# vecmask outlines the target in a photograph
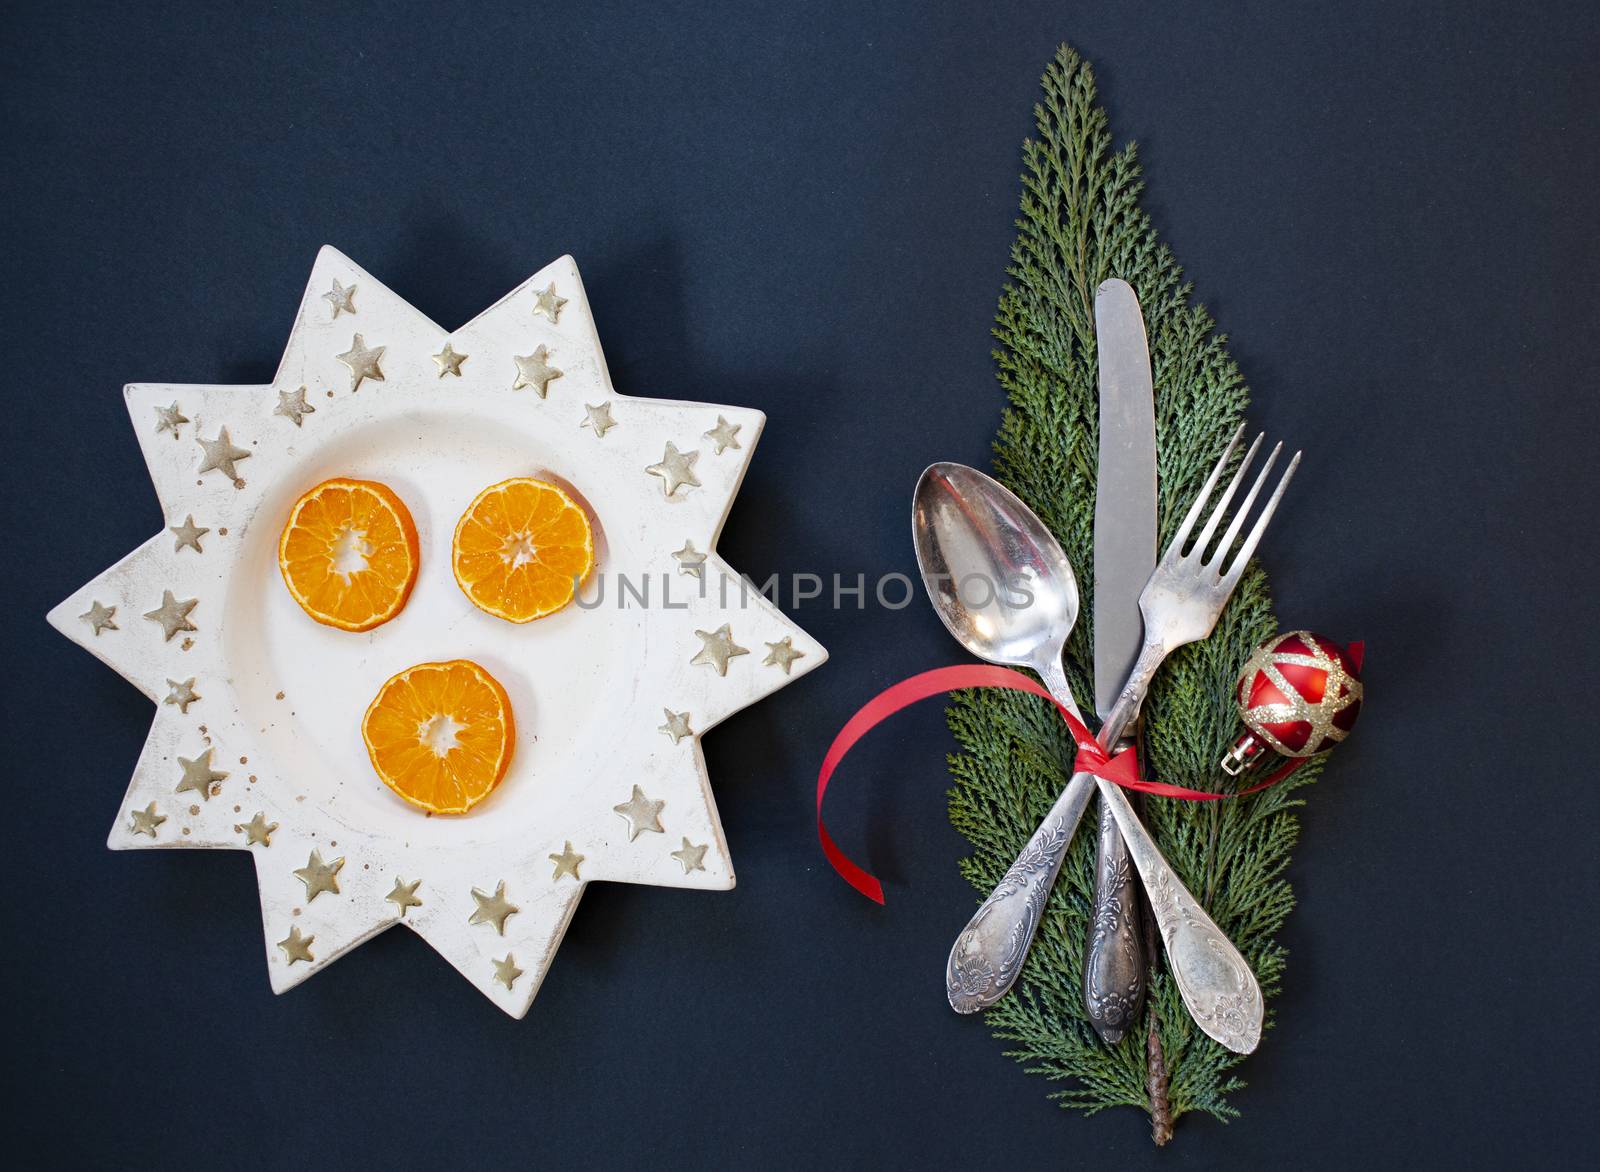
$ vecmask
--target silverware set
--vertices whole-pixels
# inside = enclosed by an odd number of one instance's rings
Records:
[[[1151,376],[1143,322],[1133,290],[1122,281],[1106,281],[1096,293],[1096,329],[1100,368],[1100,469],[1095,521],[1094,626],[1095,700],[1101,721],[1096,740],[1108,751],[1136,733],[1139,710],[1157,670],[1175,649],[1210,635],[1294,474],[1301,455],[1295,454],[1246,529],[1282,450],[1276,445],[1235,506],[1263,441],[1257,436],[1219,496],[1215,493],[1243,437],[1243,427],[1230,441],[1159,561],[1155,559],[1155,450]],[[1122,790],[1102,777],[1076,773],[1015,861],[954,942],[946,968],[947,995],[953,1008],[966,1014],[995,1003],[1017,979],[1043,908],[1089,798],[1097,790],[1101,804],[1096,894],[1084,970],[1085,1010],[1101,1037],[1114,1044],[1137,1017],[1143,994],[1145,966],[1139,932],[1137,873],[1183,1002],[1204,1032],[1234,1052],[1249,1053],[1259,1042],[1265,1005],[1250,966],[1170,868]],[[990,662],[1032,669],[1059,703],[1081,719],[1060,656],[1080,610],[1075,575],[1058,541],[1023,502],[993,479],[961,464],[935,464],[923,472],[914,497],[914,538],[924,582],[941,620],[969,652]],[[970,585],[975,581],[988,585],[980,598]]]

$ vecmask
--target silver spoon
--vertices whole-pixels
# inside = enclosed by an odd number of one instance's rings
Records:
[[[940,462],[925,469],[914,492],[913,533],[919,568],[936,612],[952,635],[973,655],[992,663],[1033,669],[1058,702],[1081,719],[1062,665],[1063,648],[1078,616],[1079,598],[1073,569],[1057,539],[1021,500],[991,477],[964,465]],[[1033,938],[1044,905],[1094,786],[1079,774],[1067,786],[1008,872],[959,936],[947,964],[947,991],[952,1008],[968,1014],[993,1003],[1013,985]]]
[[[940,463],[925,469],[914,494],[914,542],[925,584],[943,623],[969,652],[992,663],[1033,668],[1062,707],[1079,715],[1061,664],[1062,649],[1078,615],[1078,595],[1072,568],[1056,539],[1024,503],[992,478],[963,465]],[[1077,773],[1010,868],[956,940],[947,964],[947,993],[953,1009],[967,1014],[995,1003],[1014,983],[1035,933],[1045,903],[1096,781],[1091,774]],[[1237,954],[1164,862],[1147,830],[1122,800],[1117,822],[1135,858],[1143,858],[1173,892],[1175,907],[1193,909],[1187,919],[1210,930],[1197,936],[1205,946],[1168,948],[1168,962],[1190,1005],[1191,986],[1196,995],[1232,992],[1242,971],[1254,989],[1247,965],[1221,963]],[[1250,1052],[1259,1036],[1259,1012],[1253,1027],[1238,1032],[1202,1027],[1238,1052]],[[1163,941],[1188,940],[1178,924],[1170,934],[1163,923]],[[1109,783],[1101,787],[1111,800],[1122,797]],[[1206,1005],[1218,997],[1199,997]]]

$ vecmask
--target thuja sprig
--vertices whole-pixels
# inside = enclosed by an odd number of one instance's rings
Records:
[[[1140,205],[1142,177],[1133,145],[1115,150],[1089,65],[1063,45],[1042,79],[1043,99],[1035,108],[1037,136],[1024,142],[1021,211],[994,330],[999,381],[1008,398],[994,447],[996,471],[1054,530],[1077,570],[1083,613],[1067,647],[1069,678],[1086,711],[1092,707],[1089,680],[1093,610],[1092,545],[1098,439],[1093,291],[1107,277],[1125,278],[1138,293],[1145,317],[1155,383],[1161,540],[1165,543],[1243,415],[1248,392],[1220,334]],[[1027,1069],[1063,1084],[1051,1097],[1086,1114],[1124,1105],[1150,1112],[1158,1143],[1176,1118],[1197,1110],[1224,1120],[1238,1114],[1228,1097],[1244,1085],[1234,1072],[1242,1061],[1194,1027],[1170,978],[1158,968],[1152,975],[1143,1023],[1114,1048],[1100,1043],[1083,1012],[1081,966],[1093,887],[1093,834],[1077,835],[1015,991],[987,1012],[988,1023]],[[1321,762],[1311,762],[1288,782],[1238,802],[1147,802],[1147,824],[1171,864],[1253,966],[1270,1005],[1284,971],[1284,951],[1275,939],[1294,902],[1283,873],[1297,837],[1300,791],[1318,776]],[[958,694],[947,715],[962,751],[950,758],[949,818],[973,847],[960,869],[982,894],[992,889],[1069,778],[1074,747],[1050,705],[1020,692],[985,690]],[[1165,781],[1202,790],[1220,788],[1223,778],[1216,764],[1236,733],[1232,686],[1252,646],[1276,629],[1265,575],[1252,566],[1210,638],[1177,651],[1159,675],[1145,705],[1145,771]]]

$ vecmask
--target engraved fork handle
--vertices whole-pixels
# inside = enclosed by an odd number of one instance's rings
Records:
[[[947,962],[947,995],[952,1008],[961,1013],[972,1013],[996,1003],[1016,980],[1037,929],[1040,916],[1093,787],[1091,774],[1076,774],[1010,868],[955,941]]]
[[[1011,866],[956,939],[947,962],[946,984],[949,1003],[958,1013],[972,1013],[996,1003],[1016,981],[1040,921],[1041,914],[1094,786],[1092,774],[1076,773]],[[1061,704],[1077,715],[1079,711],[1058,658],[1037,668],[1046,687]]]
[[[954,942],[947,963],[947,996],[953,1008],[960,1013],[973,1013],[997,1002],[1017,979],[1038,926],[1043,908],[1097,779],[1091,773],[1076,772],[1015,861]],[[1162,658],[1158,650],[1151,659],[1143,652],[1097,738],[1103,746],[1114,743],[1137,712],[1148,684]],[[1082,720],[1058,656],[1035,667],[1045,685],[1058,702]]]

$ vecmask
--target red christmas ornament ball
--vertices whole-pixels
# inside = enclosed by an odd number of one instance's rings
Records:
[[[1364,696],[1360,676],[1362,645],[1358,643],[1346,648],[1308,630],[1277,635],[1257,647],[1243,667],[1236,690],[1241,719],[1249,730],[1222,761],[1223,769],[1233,775],[1251,766],[1266,748],[1289,758],[1304,758],[1327,750],[1343,740],[1356,723]]]

